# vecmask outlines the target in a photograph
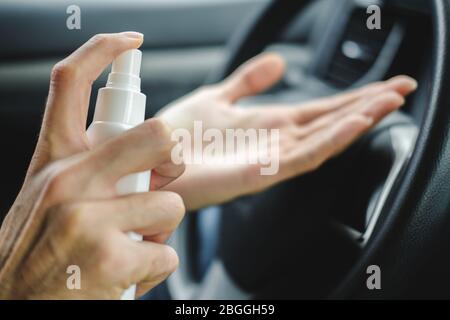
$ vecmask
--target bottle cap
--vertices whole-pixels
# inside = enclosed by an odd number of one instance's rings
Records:
[[[140,92],[140,71],[142,56],[142,51],[135,49],[124,52],[113,61],[111,72],[108,77],[107,87],[127,89]]]
[[[140,71],[142,56],[141,51],[134,49],[125,52],[118,56],[113,62],[106,86],[100,89],[98,95],[94,115],[94,121],[98,121],[120,123],[133,126],[137,125],[145,120],[145,106],[146,96],[141,93],[140,86],[141,82],[140,77]]]

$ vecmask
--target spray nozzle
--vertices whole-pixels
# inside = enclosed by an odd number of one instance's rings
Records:
[[[142,56],[142,51],[135,49],[124,52],[113,61],[111,72],[108,77],[108,81],[106,87],[116,88],[130,90],[140,92],[140,71]]]

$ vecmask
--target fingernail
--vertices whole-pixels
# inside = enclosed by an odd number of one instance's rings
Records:
[[[412,90],[413,90],[417,89],[418,85],[418,82],[413,78],[408,76],[404,76],[404,80],[407,80],[409,83],[411,91]]]
[[[409,76],[403,75],[392,78],[393,79],[389,80],[388,82],[393,83],[398,82],[396,81],[403,82],[407,81],[410,85],[410,89],[412,90],[416,90],[418,86],[418,82],[413,78]]]
[[[414,79],[411,78],[412,88],[412,90],[416,90],[418,87],[418,82]]]
[[[127,31],[129,32],[122,32],[121,34],[129,38],[134,39],[143,39],[144,35],[142,33],[131,31]]]

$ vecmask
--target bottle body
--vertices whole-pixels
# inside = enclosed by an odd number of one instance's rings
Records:
[[[96,146],[125,132],[133,127],[132,125],[122,123],[101,121],[94,121],[89,127],[87,131],[88,139],[92,146]],[[117,192],[119,195],[123,195],[142,192],[148,192],[150,187],[151,171],[145,171],[147,172],[134,173],[121,178],[116,185]],[[136,285],[133,285],[124,292],[121,298],[123,300],[133,300],[135,297]],[[138,241],[142,241],[142,236],[138,234],[130,232],[128,235],[132,240]]]
[[[92,147],[105,142],[144,122],[145,116],[145,112],[146,96],[141,92],[140,87],[141,80],[139,76],[142,56],[142,54],[138,49],[133,49],[120,54],[113,62],[106,86],[98,91],[93,121],[86,132]],[[149,191],[151,172],[134,173],[121,178],[117,183],[116,187],[118,195],[123,195]],[[123,293],[121,300],[133,300],[135,297],[136,285],[133,285]],[[135,233],[129,233],[129,237],[133,240],[138,241],[142,241],[142,236]]]

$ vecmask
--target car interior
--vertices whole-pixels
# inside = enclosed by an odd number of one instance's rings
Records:
[[[297,103],[334,94],[400,74],[406,74],[418,80],[419,88],[400,111],[393,114],[343,154],[331,160],[317,171],[285,182],[261,193],[189,213],[170,241],[180,256],[180,267],[170,278],[143,298],[150,299],[271,299],[450,298],[450,259],[448,253],[450,242],[450,183],[449,116],[446,80],[449,5],[440,0],[326,0],[304,1],[266,0],[79,0],[82,29],[69,31],[66,27],[68,1],[46,1],[5,0],[0,3],[0,26],[2,41],[0,48],[0,144],[2,169],[0,222],[4,217],[19,191],[36,143],[46,99],[51,67],[95,34],[135,30],[143,33],[142,91],[147,95],[147,119],[164,106],[203,85],[220,81],[247,60],[263,51],[279,52],[287,62],[286,73],[280,83],[264,94],[240,101],[242,107],[255,102],[263,104],[277,102]],[[367,290],[367,268],[377,264],[382,271],[382,290]],[[374,4],[382,9],[381,29],[367,29],[368,7]],[[91,104],[95,103],[95,93],[105,82],[106,71],[94,84]]]

